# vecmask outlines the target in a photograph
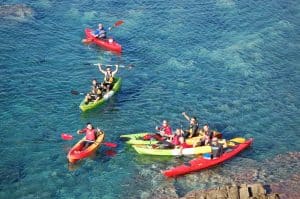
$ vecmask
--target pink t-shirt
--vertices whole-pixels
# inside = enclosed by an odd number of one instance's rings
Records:
[[[95,137],[96,139],[95,134],[95,129],[93,129],[83,128],[81,132],[86,134],[86,140],[95,141]]]

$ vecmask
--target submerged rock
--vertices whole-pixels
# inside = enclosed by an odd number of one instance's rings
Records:
[[[184,177],[170,181],[164,186],[162,186],[151,193],[152,198],[178,198],[182,197],[191,199],[195,198],[204,199],[219,198],[217,199],[226,198],[238,199],[249,198],[278,198],[289,199],[300,198],[300,194],[299,190],[300,184],[300,174],[299,170],[300,166],[300,152],[289,152],[287,153],[281,154],[266,160],[259,164],[253,160],[245,158],[239,160],[233,165],[229,167],[221,167],[188,175]],[[224,187],[223,185],[229,185]],[[189,189],[185,189],[186,186]]]
[[[31,8],[23,4],[15,4],[13,5],[1,5],[0,8],[0,18],[7,19],[15,20],[20,21],[22,21],[33,17],[34,12],[33,11]]]

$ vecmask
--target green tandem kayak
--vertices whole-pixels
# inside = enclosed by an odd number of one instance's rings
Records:
[[[202,154],[207,153],[211,153],[212,149],[211,150],[211,146],[203,146],[192,148],[186,148],[182,149],[182,153],[181,153],[179,148],[173,149],[162,149],[152,148],[152,145],[133,145],[133,148],[140,154],[155,155],[170,156],[189,155]]]
[[[159,142],[156,140],[144,140],[143,137],[148,134],[153,134],[155,133],[147,132],[140,132],[142,133],[130,134],[121,135],[120,138],[124,138],[122,139],[126,140],[126,143],[132,145],[143,145],[156,144]],[[189,138],[186,140],[187,144],[193,145],[193,143],[203,136],[198,136],[196,137]],[[217,131],[215,137],[221,138],[222,136],[222,134],[218,132]]]
[[[82,101],[79,106],[82,111],[84,112],[95,108],[103,104],[112,97],[115,93],[119,91],[121,86],[121,78],[115,77],[114,80],[114,85],[111,91],[110,91],[103,96],[103,98],[96,102],[91,102],[87,104],[85,104],[84,99]]]
[[[148,134],[154,134],[150,132],[143,132],[141,133],[131,134],[121,135],[120,138],[122,138],[126,140],[127,140],[126,143],[132,145],[149,144],[156,144],[159,142],[156,140],[144,140],[143,137]]]
[[[173,149],[167,149],[155,148],[155,145],[133,145],[133,148],[140,154],[152,155],[169,156],[189,155],[203,154],[212,152],[212,147],[208,145],[204,146],[185,148],[181,151],[177,148]],[[230,140],[220,139],[218,141],[223,144],[224,149],[228,147],[232,147],[236,145],[236,143],[243,143],[245,142],[245,138],[238,137]]]

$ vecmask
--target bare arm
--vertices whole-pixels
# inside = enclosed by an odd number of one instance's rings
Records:
[[[99,64],[98,65],[99,71],[104,74],[105,74],[105,72],[102,68],[101,66],[103,65]]]
[[[113,78],[114,76],[118,71],[119,67],[119,65],[116,65],[115,64],[116,68],[112,73]]]
[[[80,129],[82,130],[78,130],[77,133],[78,134],[86,133],[85,132],[86,129]]]
[[[184,112],[181,114],[189,121],[190,121],[190,117]]]

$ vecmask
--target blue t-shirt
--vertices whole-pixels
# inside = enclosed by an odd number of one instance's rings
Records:
[[[100,30],[98,29],[97,28],[94,32],[94,36],[95,34],[98,38],[101,34],[101,38],[105,38],[106,36],[106,32],[104,28]]]

